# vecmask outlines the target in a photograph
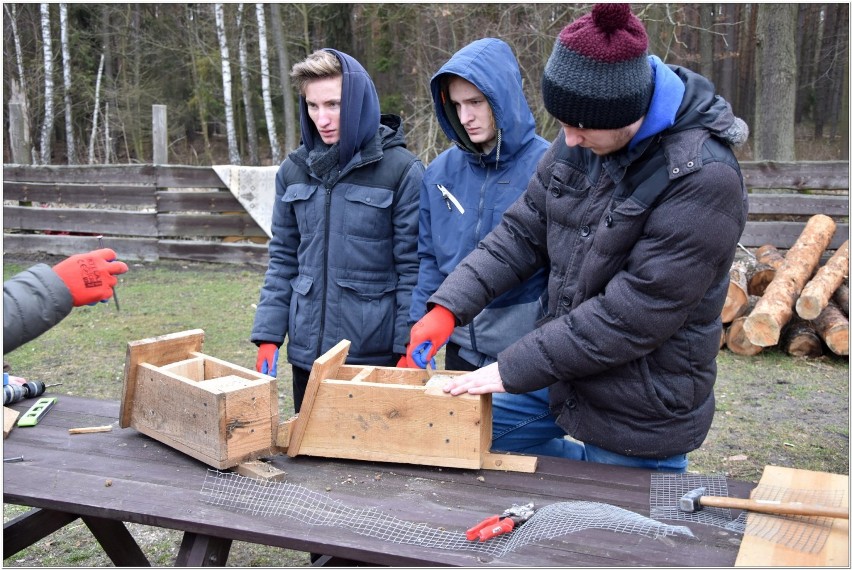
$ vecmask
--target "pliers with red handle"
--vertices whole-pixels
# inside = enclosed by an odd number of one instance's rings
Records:
[[[506,510],[500,515],[495,515],[487,518],[466,531],[466,538],[471,541],[485,541],[491,538],[510,532],[516,527],[530,519],[534,512],[534,503],[529,503],[524,505],[514,505],[510,508]]]

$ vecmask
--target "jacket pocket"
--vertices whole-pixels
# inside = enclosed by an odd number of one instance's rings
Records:
[[[391,237],[393,233],[391,210],[394,195],[393,191],[383,188],[359,187],[351,187],[345,192],[346,207],[343,215],[345,232],[352,236],[375,239],[383,239]]]
[[[351,354],[361,356],[391,354],[393,349],[396,302],[395,298],[396,282],[370,282],[341,279],[336,281],[341,289],[340,305],[341,337],[352,341]]]
[[[605,212],[600,221],[592,247],[596,251],[608,256],[617,255],[624,255],[635,246],[644,229],[645,222],[651,210],[641,205],[632,199],[628,199]]]
[[[299,275],[291,280],[292,293],[291,297],[288,327],[289,335],[289,343],[304,348],[316,347],[318,331],[314,329],[314,323],[319,321],[314,315],[313,304],[309,296],[313,283],[313,278],[303,275]]]
[[[311,198],[316,194],[318,187],[314,185],[304,184],[293,184],[288,186],[281,199],[285,203],[289,205],[293,210],[297,219],[299,228],[302,233],[313,233],[317,231],[322,214],[321,210],[322,204],[317,204]]]

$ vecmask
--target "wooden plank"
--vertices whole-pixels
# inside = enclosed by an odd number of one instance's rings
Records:
[[[3,233],[3,246],[4,254],[45,254],[57,256],[68,256],[78,253],[90,251],[99,248],[97,236],[82,236],[60,235]],[[158,244],[156,239],[150,238],[133,238],[109,236],[104,239],[103,245],[116,251],[122,261],[132,260],[153,261],[159,260]]]
[[[818,214],[823,214],[835,217],[845,217],[849,215],[849,194],[841,196],[794,194],[749,193],[749,217],[759,214],[783,214],[799,216],[808,216]]]
[[[221,263],[232,263],[261,266],[265,268],[268,264],[268,246],[264,244],[244,243],[228,243],[204,241],[174,240],[160,240],[158,244],[158,257],[172,259],[187,259],[197,261]]]
[[[802,189],[824,189],[849,190],[849,161],[806,161],[788,162],[766,161],[740,161],[740,166],[747,188]]]
[[[4,164],[3,171],[4,180],[27,182],[54,183],[104,184],[115,184],[122,185],[131,180],[138,184],[151,185],[156,185],[156,171],[153,165],[84,165],[62,166],[44,166],[8,165]]]
[[[736,566],[826,566],[849,567],[849,519],[832,519],[829,530],[820,524],[827,519],[813,517],[814,524],[807,524],[808,517],[782,517],[750,513],[746,529],[736,561]],[[837,492],[843,495],[842,505],[848,509],[849,476],[775,466],[766,466],[758,487],[808,491]],[[790,546],[790,541],[800,537],[803,532],[810,532],[808,543],[812,545],[822,532],[826,532],[828,536],[824,546],[816,552],[807,552]],[[758,534],[759,525],[776,525],[781,542],[770,541]],[[799,526],[789,529],[785,534],[785,527]],[[754,532],[749,532],[749,528],[754,528]]]
[[[4,439],[7,437],[14,427],[18,417],[20,415],[18,411],[8,407],[4,406],[3,410],[4,432]]]
[[[158,221],[156,213],[94,209],[46,208],[35,207],[4,206],[3,224],[4,229],[11,230],[65,231],[92,234],[156,237],[158,233],[157,226]]]
[[[158,366],[187,359],[192,352],[200,352],[203,346],[204,336],[204,331],[200,329],[194,329],[130,342],[128,343],[124,371],[124,380],[120,413],[120,427],[125,428],[130,426],[132,410],[134,405],[138,368],[141,363],[147,363]]]
[[[168,236],[235,236],[267,238],[266,233],[261,229],[250,215],[246,213],[239,214],[202,215],[194,214],[157,214],[156,218],[159,236],[163,237]]]
[[[172,165],[160,165],[156,167],[156,186],[159,188],[227,188],[222,181],[210,166],[198,167],[194,166]]]
[[[299,453],[301,444],[309,424],[317,393],[324,378],[335,377],[338,370],[345,362],[351,342],[344,339],[328,351],[315,360],[311,371],[298,418],[292,425],[290,431],[291,435],[287,452],[289,457],[295,457]]]
[[[175,566],[197,567],[214,566],[225,566],[233,540],[187,532],[183,537],[179,551],[175,561]]]
[[[115,566],[144,567],[150,567],[150,563],[136,541],[122,522],[98,517],[84,516],[83,521],[104,549],[105,552]]]
[[[18,516],[4,524],[3,537],[3,558],[8,558],[29,547],[56,531],[77,520],[78,516],[73,514],[48,509],[34,508]]]
[[[424,387],[326,379],[321,381],[310,412],[309,422],[301,442],[299,454],[384,462],[395,462],[477,469],[481,467],[481,455],[490,449],[490,429],[486,448],[481,437],[485,400],[490,403],[490,398],[469,395],[453,396],[425,394]]]
[[[789,249],[796,242],[807,222],[765,221],[748,221],[739,242],[746,247],[760,247],[769,243],[780,249]],[[836,250],[849,236],[849,223],[838,223],[836,231],[828,246],[827,250]]]
[[[232,194],[226,191],[188,192],[168,191],[161,191],[156,193],[156,204],[158,212],[192,211],[213,212],[243,212],[244,208]]]
[[[123,207],[130,206],[152,208],[157,206],[154,186],[136,185],[110,185],[62,184],[46,184],[23,182],[3,181],[3,188],[4,200],[30,201],[63,204],[98,204]]]

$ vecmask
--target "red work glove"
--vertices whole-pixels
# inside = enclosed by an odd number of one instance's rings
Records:
[[[436,304],[431,310],[412,327],[407,354],[407,364],[409,368],[426,368],[428,362],[435,368],[433,357],[449,339],[455,327],[455,317],[448,309]]]
[[[259,345],[256,367],[256,371],[265,374],[275,377],[277,377],[277,364],[279,352],[279,347],[273,343],[263,343]]]
[[[72,296],[74,306],[78,307],[106,300],[113,296],[113,288],[118,282],[114,275],[122,274],[128,271],[128,267],[124,262],[116,261],[116,253],[111,249],[105,248],[82,254],[78,254],[71,256],[54,266],[53,270],[67,286]]]

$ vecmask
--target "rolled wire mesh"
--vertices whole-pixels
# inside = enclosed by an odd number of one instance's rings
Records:
[[[297,519],[305,524],[344,527],[355,533],[399,544],[410,544],[452,550],[469,550],[500,557],[525,545],[590,528],[637,534],[654,538],[677,535],[694,538],[688,527],[668,525],[615,506],[602,503],[579,501],[555,503],[538,508],[530,519],[510,533],[498,536],[484,542],[466,540],[465,533],[430,527],[425,523],[413,523],[378,511],[373,508],[353,508],[322,494],[292,483],[260,481],[234,473],[209,470],[201,489],[202,502],[244,512],[257,516],[284,516]]]
[[[690,513],[679,510],[679,499],[685,494],[700,487],[706,487],[705,495],[727,497],[728,491],[726,477],[690,474],[651,474],[650,516],[654,519],[668,519],[688,521],[721,527],[733,532],[755,536],[802,552],[819,553],[827,540],[834,519],[827,517],[776,515],[763,513],[743,512],[734,520],[729,508],[705,507],[696,512]],[[784,502],[795,502],[836,507],[841,506],[846,495],[846,490],[813,490],[793,489],[758,484],[751,493],[751,498],[760,500]]]

